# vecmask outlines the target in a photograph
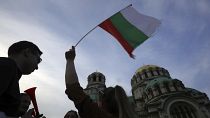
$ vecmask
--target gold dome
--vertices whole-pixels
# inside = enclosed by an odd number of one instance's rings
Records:
[[[135,73],[141,73],[143,71],[154,69],[158,68],[162,68],[161,67],[154,65],[145,65],[137,69]]]
[[[131,79],[131,85],[135,85],[134,86],[140,82],[145,81],[156,78],[161,77],[167,77],[171,78],[169,73],[168,70],[167,70],[164,68],[154,65],[145,65],[137,69],[134,75]]]

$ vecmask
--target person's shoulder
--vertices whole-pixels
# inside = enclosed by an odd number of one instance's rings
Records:
[[[15,67],[16,65],[15,61],[9,58],[5,57],[0,57],[0,66],[7,67]]]

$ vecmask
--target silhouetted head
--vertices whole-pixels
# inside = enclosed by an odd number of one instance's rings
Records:
[[[78,115],[76,111],[72,110],[70,111],[68,111],[64,117],[65,118],[78,118]]]
[[[31,42],[27,41],[20,41],[18,42],[17,42],[11,45],[8,50],[8,56],[16,55],[17,54],[22,52],[23,50],[28,49],[33,53],[38,53],[40,56],[42,53],[42,52],[38,47],[38,46]]]
[[[28,41],[20,41],[18,42],[17,42],[11,45],[8,50],[8,57],[16,61],[18,67],[22,73],[23,74],[29,74],[35,70],[36,69],[38,69],[38,65],[41,61],[42,59],[39,57],[42,55],[42,51],[33,43]]]
[[[112,114],[114,116],[120,118],[138,118],[138,116],[132,107],[128,100],[128,98],[123,88],[117,85],[118,86],[113,87],[109,87],[105,89],[102,97],[102,105],[103,109],[104,109],[108,112]]]

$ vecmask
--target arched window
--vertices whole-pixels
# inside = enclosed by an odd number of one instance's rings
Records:
[[[154,76],[155,76],[159,75],[157,70],[153,70],[153,72],[152,72]]]
[[[145,79],[146,77],[144,73],[142,73],[141,76],[142,79]]]
[[[158,84],[155,84],[155,89],[157,90],[158,94],[159,95],[163,94],[162,93],[160,88]]]
[[[148,78],[147,72],[144,72],[146,78]]]
[[[167,82],[165,82],[163,83],[168,93],[169,91],[170,93],[169,83]]]
[[[99,82],[101,82],[101,75],[99,78]]]
[[[176,102],[175,104],[174,102],[170,108],[170,114],[171,118],[198,118],[196,114],[197,111],[196,110],[193,106],[185,102]]]
[[[136,76],[139,77],[140,80],[142,80],[142,78],[139,72]]]
[[[96,82],[96,75],[94,75],[92,79],[94,79],[91,81]]]

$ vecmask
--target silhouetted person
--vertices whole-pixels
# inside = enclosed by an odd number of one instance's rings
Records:
[[[33,71],[38,69],[38,65],[41,61],[40,55],[41,56],[42,55],[42,51],[33,43],[28,41],[20,41],[11,45],[8,50],[8,57],[0,57],[0,110],[0,114],[4,114],[7,116],[12,116],[16,117],[20,116],[24,114],[23,107],[19,105],[22,105],[28,108],[27,105],[31,104],[29,103],[30,104],[25,103],[21,104],[21,98],[19,85],[19,81],[22,75],[28,75],[32,73]]]
[[[76,111],[72,110],[68,111],[64,117],[65,118],[78,118],[78,115]]]
[[[105,89],[102,99],[102,106],[99,108],[97,104],[92,102],[92,101],[89,96],[85,94],[82,87],[80,86],[74,64],[75,55],[76,56],[74,47],[71,48],[73,49],[71,49],[65,53],[66,61],[67,59],[66,70],[65,78],[66,86],[66,93],[68,96],[74,103],[78,111],[81,118],[138,118],[137,114],[136,113],[132,108],[129,102],[126,94],[123,88],[119,86],[111,87]]]

